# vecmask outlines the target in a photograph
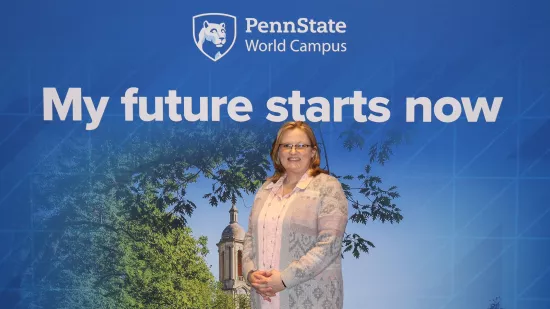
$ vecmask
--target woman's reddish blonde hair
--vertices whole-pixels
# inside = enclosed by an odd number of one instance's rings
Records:
[[[306,134],[311,144],[314,151],[314,155],[311,161],[309,171],[309,175],[314,177],[322,173],[328,174],[328,171],[320,168],[320,152],[316,138],[311,127],[306,123],[302,121],[291,121],[283,124],[279,130],[273,143],[270,155],[274,166],[275,172],[273,176],[268,179],[276,183],[285,172],[285,170],[280,161],[279,154],[279,145],[283,134],[288,130],[299,129]]]

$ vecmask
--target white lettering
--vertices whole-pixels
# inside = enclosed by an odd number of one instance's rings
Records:
[[[137,104],[138,102],[138,98],[134,96],[137,94],[139,88],[133,87],[126,89],[125,96],[121,98],[121,103],[125,105],[125,121],[133,121],[133,105]]]
[[[350,103],[354,105],[354,117],[355,121],[360,122],[365,122],[367,121],[367,117],[362,113],[362,109],[363,105],[366,105],[366,98],[362,96],[362,91],[354,91],[354,97],[350,99]]]
[[[73,121],[82,121],[82,100],[84,100],[85,105],[92,122],[86,124],[86,130],[95,130],[99,125],[103,116],[109,97],[101,97],[97,109],[95,106],[91,97],[82,97],[81,88],[69,88],[62,104],[56,88],[43,88],[43,96],[44,120],[49,121],[53,120],[53,109],[54,105],[61,122],[65,120],[72,106]]]
[[[475,106],[472,110],[471,100],[467,97],[461,98],[462,102],[467,119],[470,122],[477,122],[479,114],[482,109],[484,115],[487,122],[495,122],[503,99],[503,97],[494,97],[492,105],[490,108],[488,105],[487,99],[483,97],[477,99]]]
[[[169,90],[169,92],[168,97],[164,97],[164,101],[169,107],[169,119],[172,121],[177,122],[181,122],[182,120],[182,116],[178,113],[177,108],[178,110],[178,104],[179,104],[183,103],[181,97],[177,96],[175,90]]]
[[[288,116],[288,112],[286,108],[284,106],[285,105],[287,100],[285,98],[281,97],[273,97],[268,100],[268,101],[266,105],[270,113],[267,115],[266,119],[273,122],[281,122],[286,120]],[[271,112],[278,113],[278,115],[272,115],[272,113]],[[280,106],[276,104],[278,103],[284,105]]]
[[[109,99],[108,97],[101,97],[100,100],[97,110],[91,98],[92,97],[83,97],[84,102],[90,115],[91,119],[91,123],[86,124],[86,130],[95,130],[99,125],[103,116],[107,103]]]
[[[246,18],[247,28],[246,33],[252,33],[251,28],[256,27],[258,23],[256,19],[254,18]]]
[[[389,109],[385,107],[379,105],[388,105],[389,101],[387,98],[381,97],[376,97],[370,100],[369,101],[369,109],[373,112],[381,114],[380,116],[374,115],[372,113],[368,116],[368,120],[379,123],[388,121],[390,117],[390,113]]]
[[[288,100],[289,104],[293,105],[292,106],[292,114],[293,120],[298,121],[305,121],[305,117],[301,114],[301,105],[305,104],[305,98],[300,96],[300,91],[292,91],[292,95]]]
[[[184,109],[184,118],[188,121],[192,122],[199,121],[208,121],[208,104],[209,100],[208,97],[200,97],[199,102],[199,113],[194,115],[193,110],[193,101],[191,97],[185,97],[183,105]]]
[[[447,123],[456,121],[460,116],[462,110],[460,102],[454,98],[450,97],[444,97],[439,99],[436,103],[434,107],[434,113],[437,119],[443,122]],[[444,105],[449,105],[452,107],[452,111],[450,115],[446,115],[443,111]]]
[[[412,98],[408,97],[406,100],[406,122],[415,122],[415,108],[418,104],[422,106],[423,114],[423,122],[431,122],[431,102],[429,98],[424,97],[416,98]]]
[[[81,88],[69,88],[64,100],[62,104],[56,88],[43,88],[43,97],[44,119],[49,121],[53,120],[53,106],[54,106],[61,121],[64,121],[71,107],[74,102],[73,111],[73,120],[78,121],[82,120],[82,103]]]
[[[226,104],[227,104],[227,97],[221,97],[223,98],[218,97],[214,97],[213,99],[212,97],[212,121],[220,121],[220,111],[221,105]]]
[[[252,111],[252,105],[250,101],[244,97],[240,96],[232,99],[228,104],[228,113],[230,118],[238,122],[244,122],[250,120],[250,116],[248,114],[240,115],[237,113],[242,112],[248,113]]]
[[[460,101],[452,97],[443,97],[438,100],[434,107],[434,114],[438,120],[447,123],[457,121],[462,113],[462,107],[464,107],[464,111],[468,122],[477,122],[479,118],[480,112],[482,112],[487,122],[495,122],[503,99],[502,97],[495,97],[493,100],[492,106],[490,107],[485,97],[477,98],[476,101],[475,107],[472,107],[471,99],[467,97],[462,97]],[[423,114],[423,122],[431,122],[431,100],[425,97],[419,98],[407,98],[406,107],[406,122],[415,122],[415,106],[420,104],[422,106]],[[446,105],[450,105],[452,110],[450,114],[446,114],[442,111]]]
[[[147,122],[154,121],[163,121],[163,97],[156,97],[155,99],[155,103],[154,110],[153,114],[149,114],[148,110],[147,109],[148,106],[146,97],[139,97],[138,102],[139,100],[139,113],[140,119]]]
[[[314,97],[308,100],[309,105],[318,104],[322,105],[320,107],[316,106],[312,106],[306,110],[306,115],[307,119],[312,122],[320,122],[318,121],[329,122],[330,120],[330,103],[326,98],[322,97]],[[315,113],[320,113],[320,116],[316,116]]]
[[[342,108],[345,104],[346,105],[350,104],[350,100],[349,97],[344,98],[338,97],[336,97],[334,103],[334,121],[337,122],[342,122]]]
[[[346,24],[343,20],[337,22],[331,19],[327,21],[316,21],[313,19],[303,18],[299,18],[295,21],[259,21],[255,18],[245,18],[246,22],[246,33],[252,33],[252,29],[256,29],[257,32],[262,33],[310,33],[314,34],[339,33],[341,34],[346,33]]]

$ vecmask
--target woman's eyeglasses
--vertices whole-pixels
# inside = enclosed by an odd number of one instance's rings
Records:
[[[284,150],[285,151],[291,151],[293,147],[297,150],[295,151],[303,151],[308,148],[312,146],[311,145],[303,144],[299,143],[301,144],[279,144],[280,149]]]

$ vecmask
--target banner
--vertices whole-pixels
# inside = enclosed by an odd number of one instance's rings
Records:
[[[549,3],[530,1],[361,1],[196,2],[174,1],[15,2],[2,4],[0,58],[0,272],[0,308],[264,308],[269,303],[278,308],[486,309],[550,308],[550,95]],[[260,272],[274,294],[264,293],[253,272]]]

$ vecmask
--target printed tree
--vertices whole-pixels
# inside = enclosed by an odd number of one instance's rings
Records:
[[[23,285],[34,288],[24,295],[23,304],[31,308],[233,308],[236,304],[221,289],[206,264],[206,238],[193,236],[187,221],[202,200],[191,200],[187,192],[190,184],[206,178],[212,185],[203,195],[211,206],[227,202],[235,203],[245,195],[252,195],[271,172],[271,164],[268,155],[273,138],[280,124],[267,124],[260,130],[252,125],[230,123],[226,125],[198,124],[190,128],[179,125],[169,127],[148,125],[121,140],[116,138],[92,139],[88,134],[74,134],[58,146],[58,150],[33,181],[37,225],[46,232],[35,237],[35,259],[30,261]],[[349,220],[360,225],[370,221],[399,222],[403,217],[393,201],[399,197],[395,187],[383,188],[381,178],[372,173],[374,164],[383,165],[391,156],[393,147],[402,141],[402,137],[394,134],[370,146],[363,173],[353,176],[332,174],[341,179],[344,189],[353,209]],[[361,152],[364,147],[366,131],[353,125],[339,135],[346,150]],[[375,245],[357,234],[345,235],[343,252],[351,252],[357,258]],[[326,167],[330,168],[321,128],[317,127]],[[359,181],[359,186],[347,185],[347,181]]]
[[[394,200],[400,197],[396,186],[390,186],[385,189],[381,178],[372,172],[375,165],[384,166],[393,154],[393,149],[398,145],[406,140],[406,135],[396,130],[389,130],[383,137],[368,146],[368,155],[362,172],[355,176],[349,175],[342,176],[336,174],[330,169],[329,158],[325,155],[326,168],[336,177],[340,179],[347,198],[351,204],[353,210],[349,220],[353,223],[365,225],[370,221],[377,221],[395,223],[399,223],[403,218],[401,211],[396,205]],[[339,136],[342,141],[342,145],[346,150],[362,152],[367,146],[365,142],[369,132],[365,125],[353,122],[346,130],[341,132]],[[357,233],[352,234],[346,233],[343,240],[344,249],[342,255],[350,250],[355,258],[359,258],[362,252],[369,253],[369,247],[375,247],[373,243],[365,239]],[[327,153],[321,128],[319,130],[323,152]],[[345,182],[355,180],[359,181],[359,185],[355,187]]]
[[[220,131],[204,126],[191,131],[175,127],[170,132],[164,128],[158,132],[149,129],[137,132],[124,145],[111,139],[94,141],[83,134],[72,136],[64,142],[48,163],[42,167],[38,177],[34,179],[36,208],[38,212],[36,223],[45,231],[36,240],[36,259],[31,261],[23,285],[30,287],[34,285],[34,292],[26,293],[22,302],[28,307],[67,308],[234,308],[234,302],[222,292],[204,259],[207,253],[205,237],[194,239],[186,221],[197,205],[187,198],[187,186],[202,176],[215,180],[215,186],[238,187],[244,192],[258,186],[254,180],[265,176],[265,159],[255,153],[258,139],[248,132],[237,132],[235,127]],[[222,189],[213,196],[218,200],[225,201],[235,198]],[[250,157],[256,168],[244,168],[242,157]]]
[[[496,297],[498,298],[493,299],[491,304],[489,308],[490,309],[503,309],[505,308],[501,307],[500,302],[500,297]]]

